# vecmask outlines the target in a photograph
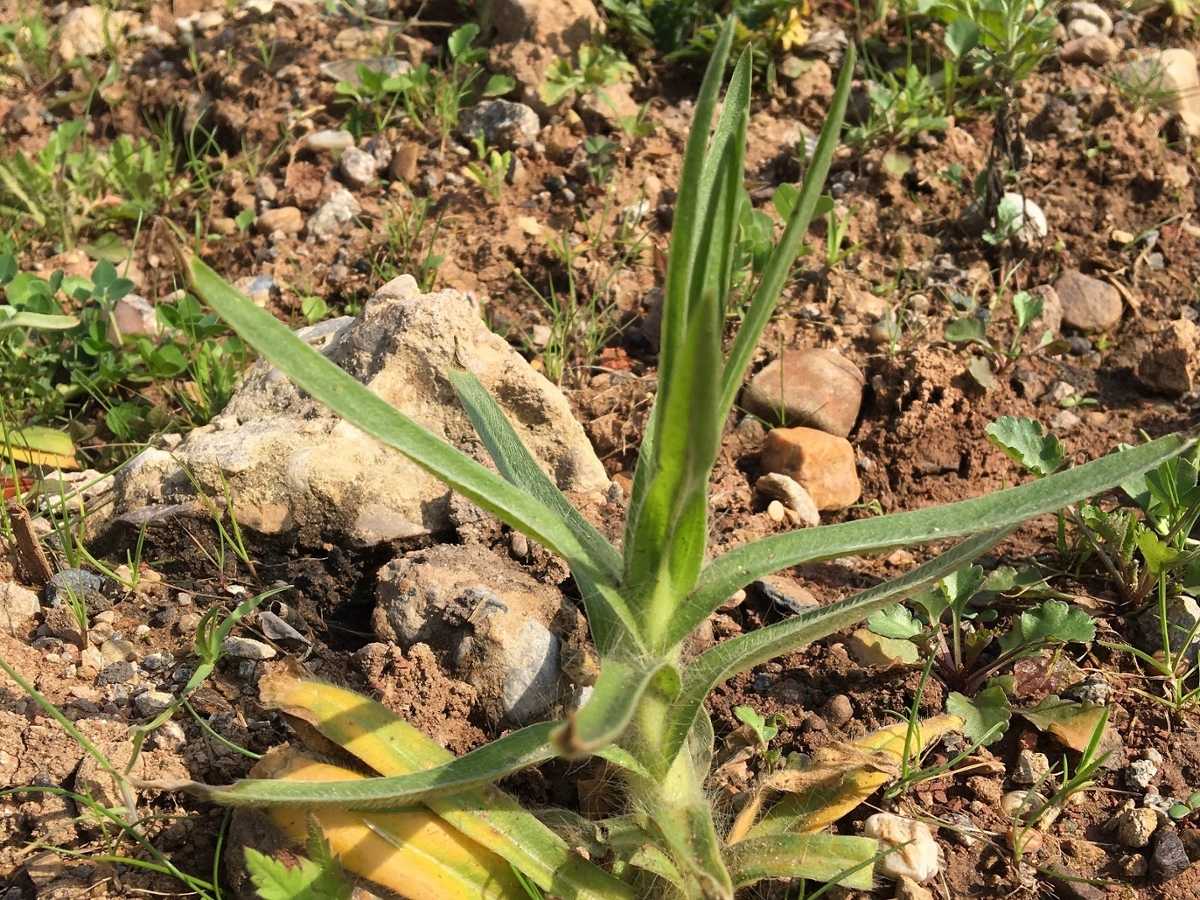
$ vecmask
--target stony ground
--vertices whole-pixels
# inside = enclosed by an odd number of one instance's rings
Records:
[[[311,337],[397,403],[479,454],[440,374],[461,350],[486,365],[508,408],[586,514],[616,536],[655,382],[657,312],[680,160],[698,80],[694,71],[651,57],[614,94],[627,114],[643,102],[653,130],[629,134],[594,97],[547,108],[530,80],[594,13],[572,1],[518,34],[503,16],[481,34],[489,71],[516,78],[511,96],[537,107],[475,110],[488,145],[513,153],[491,192],[472,178],[470,137],[402,121],[355,141],[337,85],[363,59],[438,63],[450,26],[467,20],[458,4],[421,5],[421,22],[395,35],[378,14],[358,21],[301,2],[222,4],[183,0],[134,8],[100,44],[65,4],[48,11],[62,57],[86,60],[46,81],[10,77],[0,98],[3,154],[40,152],[57,123],[86,117],[89,141],[205,133],[209,182],[180,164],[181,189],[156,212],[191,235],[206,262],[293,325],[324,319]],[[982,240],[971,183],[988,169],[996,119],[982,110],[937,130],[838,150],[827,188],[846,227],[843,259],[829,259],[825,220],[812,226],[810,263],[791,283],[754,361],[754,378],[729,426],[711,491],[715,553],[769,533],[969,498],[1026,478],[982,431],[1000,415],[1035,417],[1060,436],[1074,462],[1194,424],[1200,227],[1195,223],[1197,94],[1140,98],[1121,86],[1126,59],[1163,49],[1196,50],[1194,31],[1107,5],[1098,37],[1063,13],[1058,45],[1013,97],[1027,226],[998,249]],[[285,724],[259,707],[254,684],[286,652],[320,676],[366,690],[456,753],[468,750],[527,718],[552,712],[587,682],[587,645],[562,562],[368,446],[259,369],[225,414],[186,437],[167,433],[112,481],[93,486],[92,552],[119,565],[148,521],[136,591],[100,579],[74,583],[89,605],[87,635],[14,551],[0,576],[10,633],[0,634],[0,654],[108,753],[120,754],[128,727],[167,709],[198,664],[190,648],[202,614],[277,583],[293,586],[240,626],[215,672],[189,699],[199,719],[180,713],[143,755],[147,778],[181,773],[217,783],[245,774],[251,763],[213,735],[258,753],[289,737]],[[1092,789],[1044,830],[1041,847],[1014,862],[1003,801],[1038,753],[1057,763],[1065,747],[1018,718],[1003,740],[971,754],[970,769],[918,784],[898,809],[936,824],[944,863],[929,886],[937,896],[1198,897],[1200,832],[1152,811],[1200,788],[1196,709],[1172,715],[1132,689],[1162,693],[1123,653],[1079,644],[1027,696],[1086,696],[1108,705],[1114,750]],[[778,747],[809,752],[889,723],[912,703],[920,672],[882,666],[857,636],[842,633],[722,686],[710,703],[718,737],[736,746],[734,706],[785,716]],[[755,87],[745,179],[756,209],[775,217],[774,188],[799,176],[797,137],[821,129],[847,39],[904,44],[896,18],[867,26],[841,5],[818,6],[805,45],[780,62],[778,82]],[[60,797],[23,790],[5,796],[0,817],[0,875],[10,898],[179,893],[179,882],[96,861],[107,841]],[[724,639],[905,572],[926,555],[916,550],[798,567],[759,584],[711,621],[700,642]],[[13,682],[0,680],[0,786],[86,788],[83,753]],[[91,273],[90,249],[105,230],[134,248],[129,276],[150,304],[174,303],[178,279],[162,222],[81,230],[77,247],[41,234],[19,246],[22,270]],[[1041,564],[1058,592],[1096,617],[1101,636],[1132,638],[1114,583],[1094,565],[1079,569],[1055,552],[1055,522],[1031,523],[986,564]],[[187,871],[210,878],[222,813],[169,794],[143,798],[162,818],[150,833],[155,847]],[[529,801],[605,812],[594,773],[549,766],[505,785]],[[1010,356],[943,340],[944,327],[972,307],[989,311],[987,337],[996,348],[1012,346],[1014,291],[1041,297],[1045,311]],[[224,514],[223,482],[249,550],[241,561],[170,456],[186,460]],[[735,806],[756,773],[744,765],[724,769],[713,790]],[[555,647],[560,660],[517,664],[497,649],[515,640]],[[475,619],[464,585],[507,599],[512,614]],[[541,299],[572,284],[577,320],[564,322]],[[946,690],[935,678],[925,687],[922,715],[942,712]],[[307,454],[302,489],[278,473],[301,449]],[[878,797],[837,826],[853,834],[882,801]],[[1174,55],[1182,84],[1197,86],[1194,57]],[[416,585],[420,597],[456,597],[414,610],[399,600]],[[417,357],[400,357],[393,334],[411,334]],[[416,278],[369,303],[380,287],[402,273]],[[105,432],[95,427],[83,443],[104,458]],[[18,4],[0,0],[0,22],[17,21]],[[85,858],[26,846],[40,838]],[[451,660],[466,635],[482,650]],[[364,308],[380,317],[342,330]],[[948,760],[953,742],[935,748],[930,763]],[[98,78],[115,52],[115,78]],[[260,455],[231,463],[249,445]]]

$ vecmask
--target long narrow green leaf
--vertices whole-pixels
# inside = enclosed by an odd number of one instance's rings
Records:
[[[1196,443],[1193,435],[1171,435],[1024,485],[972,499],[926,509],[776,535],[732,550],[714,561],[701,576],[695,591],[680,611],[671,640],[680,641],[734,592],[767,574],[802,563],[952,539],[979,532],[1008,527],[1100,493],[1183,452]]]
[[[548,739],[563,723],[545,722],[520,729],[444,764],[409,774],[345,782],[292,782],[246,779],[224,788],[185,781],[134,782],[143,787],[162,790],[184,790],[221,805],[265,807],[299,806],[314,807],[332,806],[369,809],[401,807],[470,788],[478,787],[557,756]]]
[[[814,153],[812,162],[803,182],[794,210],[777,245],[772,251],[733,343],[725,368],[722,388],[721,409],[724,415],[731,409],[754,352],[770,318],[800,250],[824,186],[835,149],[840,138],[844,113],[850,92],[855,62],[855,48],[851,46],[843,63],[841,75]]]
[[[247,342],[316,399],[366,433],[397,450],[484,509],[538,541],[597,580],[611,583],[614,579],[608,555],[597,558],[592,548],[583,544],[554,511],[409,418],[294,335],[286,325],[239,293],[201,260],[179,251],[185,273],[196,294],[213,308]]]
[[[467,371],[451,370],[449,377],[468,415],[503,477],[513,484],[525,490],[559,517],[596,559],[603,560],[607,571],[614,573],[621,571],[622,563],[621,554],[582,515],[567,499],[528,451],[503,411],[475,376]],[[608,648],[618,639],[614,619],[618,620],[631,640],[638,641],[637,624],[621,594],[615,591],[602,593],[580,587],[589,624],[598,647]]]
[[[808,879],[821,882],[835,882],[845,887],[869,891],[873,882],[873,863],[878,855],[878,843],[872,838],[819,834],[782,834],[766,838],[750,839],[735,844],[726,850],[726,859],[736,888],[742,888],[763,880],[788,877]]]
[[[663,666],[640,666],[610,657],[604,659],[592,695],[552,738],[553,745],[565,756],[577,757],[591,754],[616,740],[630,722],[645,691]]]
[[[78,317],[70,315],[42,314],[23,311],[5,319],[0,319],[0,332],[11,329],[24,327],[39,330],[68,330],[78,325],[79,321]]]
[[[688,665],[669,729],[666,756],[671,759],[682,747],[706,698],[713,688],[727,678],[858,622],[872,613],[893,605],[965,565],[1011,533],[1011,527],[990,531],[972,538],[906,574],[831,605],[728,640],[704,652]]]

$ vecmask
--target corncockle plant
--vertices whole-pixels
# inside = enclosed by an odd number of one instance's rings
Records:
[[[743,53],[731,77],[716,127],[711,126],[734,30],[725,27],[702,84],[682,169],[665,289],[658,393],[637,464],[622,545],[613,547],[558,491],[480,383],[465,370],[447,373],[500,474],[495,473],[403,415],[311,348],[196,259],[180,254],[190,285],[250,344],[305,390],[357,427],[405,454],[459,493],[569,562],[601,663],[590,699],[564,719],[525,726],[456,759],[369,700],[347,691],[293,679],[276,683],[266,701],[302,719],[380,774],[377,778],[270,754],[254,777],[227,787],[173,784],[223,804],[264,808],[302,843],[307,815],[318,819],[346,867],[415,897],[511,897],[527,883],[556,898],[732,898],[737,889],[763,879],[797,876],[869,888],[876,843],[865,838],[803,833],[806,819],[775,813],[770,829],[741,828],[733,837],[719,824],[704,790],[713,750],[713,727],[704,706],[707,695],[725,679],[857,622],[942,578],[996,544],[1019,523],[1105,489],[1184,450],[1192,440],[1173,436],[1023,486],[943,507],[773,535],[704,563],[709,529],[709,483],[731,407],[791,269],[817,204],[842,125],[855,60],[849,51],[815,156],[779,241],[769,256],[727,355],[722,344],[735,250],[751,81],[751,57]],[[686,660],[683,647],[692,633],[735,591],[771,572],[805,562],[970,536],[962,543],[905,575],[827,607],[736,637]],[[621,781],[628,814],[596,822],[543,811],[536,818],[490,785],[497,779],[556,757],[578,759],[599,756]],[[388,875],[383,855],[398,848],[418,854],[430,828],[461,837],[454,853],[437,844],[455,878],[422,894],[414,866]]]

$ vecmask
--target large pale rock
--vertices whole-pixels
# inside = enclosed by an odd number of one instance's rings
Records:
[[[1200,347],[1200,327],[1188,320],[1182,319],[1170,322],[1155,335],[1152,347],[1144,354],[1139,362],[1137,372],[1138,377],[1150,390],[1169,395],[1180,395],[1192,392],[1197,372],[1197,352]]]
[[[742,394],[742,406],[748,412],[773,425],[812,427],[842,437],[848,436],[857,419],[866,379],[855,366],[833,349],[805,348],[786,352],[763,368],[751,381]]]
[[[1124,308],[1120,293],[1110,284],[1074,270],[1065,270],[1053,287],[1060,298],[1062,309],[1062,324],[1081,331],[1096,332],[1109,330],[1119,323]]]
[[[1178,113],[1185,129],[1191,136],[1200,138],[1200,73],[1195,56],[1189,51],[1182,49],[1168,49],[1147,54],[1127,65],[1120,74],[1121,81],[1161,96],[1161,102],[1164,107]]]
[[[42,611],[38,596],[35,592],[11,581],[0,582],[0,629],[16,637],[24,637],[34,624],[34,619]]]
[[[173,454],[222,508],[226,484],[234,506],[266,532],[297,529],[369,545],[452,528],[450,490],[400,454],[339,418],[297,388],[276,368],[261,359],[252,369],[222,415],[188,435]],[[464,297],[452,290],[422,296],[411,276],[401,276],[383,287],[365,307],[362,318],[332,319],[297,333],[375,393],[437,435],[483,461],[488,458],[446,375],[453,365],[463,367],[478,377],[503,409],[527,447],[561,489],[578,492],[607,491],[607,477],[563,395],[478,317]],[[192,486],[171,455],[151,448],[120,471],[114,489],[118,516],[153,504],[185,503],[195,498]]]
[[[761,458],[762,467],[766,472],[786,475],[801,485],[807,492],[820,510],[842,509],[856,502],[861,494],[861,484],[857,475],[855,454],[852,445],[844,438],[809,428],[776,428],[767,435]]]
[[[58,39],[58,51],[64,61],[70,61],[78,57],[94,57],[103,54],[107,48],[121,40],[125,31],[137,25],[137,15],[128,12],[110,11],[99,4],[72,9],[66,16]]]
[[[877,874],[893,880],[908,878],[920,884],[935,878],[939,871],[938,849],[930,828],[923,822],[887,813],[879,813],[869,817],[864,824],[864,835],[879,840],[882,845],[881,850],[897,849],[883,856],[876,865]]]
[[[556,701],[563,699],[570,687],[562,673],[564,647],[581,647],[585,628],[582,617],[557,590],[537,582],[516,564],[474,544],[460,546],[443,544],[398,558],[380,570],[373,624],[377,636],[408,648],[422,642],[444,653],[444,663],[454,676],[475,687],[480,703],[491,718],[519,725],[544,716]]]

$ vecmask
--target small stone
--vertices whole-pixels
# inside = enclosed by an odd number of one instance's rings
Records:
[[[1082,703],[1087,702],[1100,706],[1106,705],[1113,692],[1111,687],[1100,672],[1088,673],[1083,682],[1070,688],[1066,692],[1066,696]]]
[[[895,847],[900,848],[885,855],[876,863],[876,874],[896,881],[906,876],[919,884],[929,881],[939,873],[938,850],[930,828],[922,822],[886,813],[879,813],[869,817],[864,824],[864,835],[878,840],[883,844],[882,851]]]
[[[1057,381],[1047,390],[1042,399],[1056,405],[1060,404],[1061,401],[1076,394],[1076,390],[1074,386],[1067,382],[1063,381]]]
[[[345,228],[361,212],[361,208],[353,194],[343,188],[336,189],[308,221],[308,233],[322,241],[326,241],[341,234]]]
[[[150,736],[150,743],[154,749],[168,751],[177,751],[186,744],[186,736],[182,726],[172,720],[168,720],[156,729]]]
[[[759,579],[753,584],[763,595],[768,600],[780,610],[797,615],[808,613],[820,608],[820,604],[808,590],[789,577],[781,575],[769,575]]]
[[[1071,335],[1067,340],[1069,348],[1069,353],[1073,356],[1083,356],[1091,352],[1093,348],[1091,343],[1088,339],[1078,335]]]
[[[969,777],[966,782],[967,789],[978,799],[990,805],[999,805],[1004,794],[1000,781],[993,777],[978,775]]]
[[[151,689],[137,695],[134,699],[134,708],[138,715],[145,718],[151,718],[171,707],[175,702],[175,697],[168,692]]]
[[[415,143],[406,143],[394,154],[388,168],[388,174],[393,180],[400,181],[410,184],[415,181],[419,173],[418,165],[420,153],[420,145]]]
[[[811,427],[843,438],[848,436],[857,419],[866,381],[861,371],[834,350],[806,348],[787,352],[761,370],[751,381],[742,394],[742,404],[747,412],[775,425]]]
[[[1078,415],[1070,410],[1061,410],[1051,416],[1048,423],[1052,432],[1059,434],[1065,433],[1073,430],[1081,425],[1082,421]]]
[[[1019,817],[1027,819],[1037,812],[1046,802],[1045,798],[1033,791],[1013,791],[1004,794],[1000,799],[999,804],[1001,810],[1007,817],[1015,819]]]
[[[278,194],[278,189],[274,181],[269,177],[264,175],[257,179],[255,183],[255,197],[260,200],[271,202],[275,200]]]
[[[1165,822],[1169,819],[1169,812],[1175,805],[1181,802],[1176,798],[1168,796],[1164,797],[1152,790],[1146,793],[1143,798],[1143,806],[1154,811],[1159,814],[1160,819],[1160,823]]]
[[[786,510],[783,504],[779,500],[774,500],[769,503],[767,510],[768,517],[773,521],[777,523],[782,522],[786,515]]]
[[[1059,58],[1064,63],[1072,65],[1088,65],[1099,68],[1116,58],[1120,52],[1118,45],[1110,38],[1102,34],[1095,33],[1088,35],[1078,35],[1064,44],[1059,50]]]
[[[1117,865],[1118,871],[1127,879],[1131,880],[1145,877],[1149,869],[1149,863],[1145,856],[1138,854],[1128,854],[1119,859]]]
[[[1143,757],[1156,765],[1162,765],[1164,761],[1163,753],[1152,747],[1144,749]]]
[[[1113,22],[1107,11],[1098,4],[1084,0],[1076,0],[1067,4],[1063,13],[1063,18],[1069,25],[1079,22],[1085,22],[1093,26],[1096,33],[1111,35],[1113,31]]]
[[[80,569],[67,569],[53,575],[45,587],[45,601],[51,608],[70,604],[72,598],[83,602],[87,607],[88,616],[91,616],[111,608],[111,602],[102,594],[103,582],[99,576]]]
[[[109,341],[119,347],[127,337],[152,336],[159,334],[160,330],[155,308],[147,299],[135,294],[131,294],[122,298],[113,306],[109,322],[108,335]]]
[[[271,234],[278,231],[288,235],[297,235],[305,224],[300,210],[293,206],[286,206],[275,209],[266,210],[255,219],[255,230],[261,234]]]
[[[1168,599],[1166,606],[1167,629],[1172,653],[1181,655],[1190,667],[1196,665],[1200,649],[1200,628],[1196,627],[1200,619],[1200,602],[1185,594],[1179,594]],[[1163,631],[1158,604],[1151,604],[1147,610],[1133,619],[1135,645],[1148,653],[1163,652],[1162,635]],[[1184,646],[1189,636],[1193,636],[1191,642]]]
[[[201,620],[201,616],[195,613],[185,613],[180,615],[175,623],[175,628],[178,633],[183,636],[189,636],[195,634]]]
[[[861,484],[858,477],[855,454],[852,445],[844,438],[812,428],[776,428],[767,435],[761,457],[763,470],[789,476],[807,491],[819,510],[843,509],[858,501],[861,494]]]
[[[355,143],[353,135],[349,131],[341,130],[323,130],[306,135],[301,142],[303,147],[314,152],[327,152],[344,151],[353,147]]]
[[[1023,213],[1019,212],[1014,222],[1012,239],[1014,244],[1027,249],[1039,243],[1049,235],[1048,223],[1042,209],[1034,201],[1014,192],[1005,192],[1003,199],[1015,205],[1018,211],[1023,209]]]
[[[140,660],[140,664],[145,671],[155,672],[168,667],[174,663],[174,658],[171,653],[165,651],[149,654]]]
[[[801,523],[809,527],[814,527],[820,524],[819,513],[815,503],[805,489],[790,477],[776,473],[770,473],[759,478],[755,485],[756,492],[772,499],[772,506],[778,502],[794,512]]]
[[[262,661],[272,659],[277,655],[275,649],[269,645],[253,639],[231,636],[222,641],[222,650],[227,656],[238,659]]]
[[[364,188],[376,179],[378,164],[376,158],[369,153],[351,146],[343,152],[339,165],[340,170],[347,184],[356,189]]]
[[[854,718],[854,710],[850,698],[844,694],[837,694],[826,702],[821,711],[823,717],[830,726],[840,728]]]
[[[0,585],[0,629],[14,637],[25,637],[32,630],[35,618],[42,610],[37,593],[11,581],[2,581]]]
[[[1157,882],[1162,883],[1172,880],[1180,876],[1190,867],[1191,863],[1182,840],[1174,828],[1161,828],[1157,833],[1150,863],[1150,873]]]
[[[1147,790],[1158,772],[1158,766],[1149,759],[1131,761],[1126,771],[1125,778],[1127,785],[1131,788],[1143,791]]]
[[[537,114],[532,108],[523,104],[500,99],[484,101],[461,111],[459,118],[459,135],[469,143],[482,136],[487,146],[505,150],[528,145],[536,140],[541,128],[541,124]]]
[[[1117,824],[1117,839],[1121,845],[1132,848],[1140,848],[1148,845],[1159,824],[1159,815],[1154,809],[1138,808],[1124,812],[1120,815]]]
[[[101,686],[126,683],[134,679],[136,672],[132,664],[126,661],[110,663],[100,671],[96,678],[96,685]]]
[[[1130,232],[1114,228],[1110,234],[1110,241],[1114,244],[1121,246],[1128,246],[1134,243],[1136,236]]]
[[[1086,332],[1097,332],[1109,330],[1117,325],[1121,318],[1123,307],[1121,295],[1112,285],[1074,270],[1066,270],[1055,284],[1055,289],[1062,301],[1064,325]]]
[[[112,638],[102,642],[99,649],[102,656],[109,662],[119,662],[128,660],[133,658],[136,652],[134,646],[129,642],[119,638]]]
[[[895,894],[895,900],[934,900],[934,895],[930,889],[908,877],[902,875],[897,883]]]
[[[1137,369],[1138,378],[1150,390],[1167,395],[1178,396],[1189,393],[1194,389],[1198,365],[1198,349],[1200,345],[1200,327],[1190,320],[1180,319],[1168,323],[1155,334],[1151,348],[1142,356]]]
[[[1049,760],[1045,754],[1032,752],[1023,748],[1018,755],[1012,776],[1013,782],[1020,785],[1032,785],[1047,782],[1050,771]]]
[[[944,812],[939,816],[942,831],[946,832],[950,840],[964,847],[970,848],[978,843],[984,836],[978,826],[967,814],[960,812]]]

